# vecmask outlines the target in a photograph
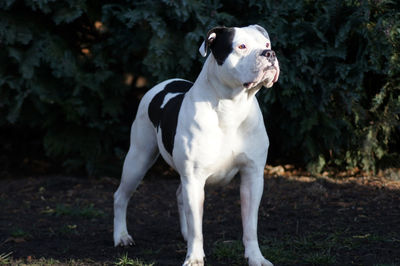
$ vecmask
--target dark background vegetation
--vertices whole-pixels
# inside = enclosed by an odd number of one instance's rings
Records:
[[[57,0],[2,0],[0,7],[0,176],[16,170],[21,172],[84,171],[91,175],[118,174],[129,143],[129,131],[140,97],[157,82],[172,77],[181,77],[193,81],[198,74],[204,60],[198,53],[198,49],[207,31],[216,25],[241,26],[257,23],[267,29],[281,65],[280,81],[273,88],[261,91],[258,96],[264,115],[271,142],[269,163],[291,163],[318,172],[327,167],[375,169],[399,166],[400,142],[400,2],[384,0],[358,1],[314,1],[310,0],[262,1],[189,1],[157,0],[153,1]]]

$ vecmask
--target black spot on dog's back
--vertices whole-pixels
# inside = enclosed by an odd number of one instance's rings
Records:
[[[185,93],[192,87],[193,83],[187,81],[180,80],[176,81],[173,81],[167,84],[164,89],[157,93],[152,100],[149,105],[148,113],[150,119],[157,131],[157,133],[161,127],[162,141],[164,146],[167,151],[172,157],[172,152],[174,145],[174,140],[178,121],[178,117],[181,106]],[[165,98],[169,94],[173,94],[173,97],[168,100],[168,102],[164,103]]]

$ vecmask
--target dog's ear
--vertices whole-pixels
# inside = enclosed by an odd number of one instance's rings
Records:
[[[208,48],[210,48],[218,64],[222,65],[226,58],[232,50],[232,43],[234,36],[235,32],[234,28],[222,27],[215,27],[208,32],[205,40],[200,47],[199,51],[204,58],[207,54]]]
[[[219,28],[223,28],[221,27],[216,27],[212,29],[207,33],[206,39],[203,42],[199,49],[200,54],[204,57],[206,57],[208,52],[208,49],[211,43],[215,40],[216,36],[216,32]]]
[[[269,40],[270,40],[268,33],[262,26],[255,24],[250,26],[253,27],[257,29],[259,31]]]
[[[208,31],[207,35],[200,48],[199,49],[200,54],[204,57],[207,55],[208,49],[210,46],[212,50],[212,44],[213,44],[217,37],[220,37],[225,34],[223,33],[229,32],[233,32],[233,29],[222,26],[217,26]]]

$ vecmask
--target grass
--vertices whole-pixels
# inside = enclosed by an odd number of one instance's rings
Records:
[[[91,204],[88,206],[70,206],[62,204],[58,204],[54,209],[47,207],[42,213],[53,215],[58,216],[56,217],[63,216],[80,217],[88,219],[99,218],[104,217],[105,213],[104,212],[100,210],[95,208],[93,204]]]
[[[392,244],[399,242],[399,240],[390,236],[384,236],[372,233],[356,235],[352,235],[345,231],[328,233],[322,232],[313,232],[300,236],[287,235],[279,238],[266,237],[260,239],[260,247],[262,252],[266,258],[276,265],[339,265],[343,264],[343,258],[338,257],[343,251],[352,253],[356,252],[360,248],[365,249],[372,248],[378,244],[387,243]],[[241,240],[217,240],[213,246],[211,252],[207,257],[213,261],[212,265],[228,265],[235,266],[248,265],[244,256],[244,248]],[[0,256],[0,265],[75,265],[87,265],[91,264],[100,265],[104,264],[95,261],[85,260],[71,260],[63,262],[53,259],[47,259],[43,258],[37,259],[25,259],[13,260],[10,253],[2,253]],[[116,258],[112,264],[116,266],[152,266],[156,263],[149,263],[137,258],[129,258],[127,253]],[[393,266],[399,264],[382,256],[381,258],[375,258],[380,263],[370,264],[376,266]],[[75,231],[76,226],[67,226],[69,230]],[[16,235],[20,235],[25,233],[16,230]],[[347,265],[354,264],[350,260]]]
[[[339,231],[337,232],[313,232],[303,235],[288,235],[280,237],[268,237],[260,238],[260,247],[262,252],[266,258],[276,265],[339,265],[344,263],[353,264],[350,258],[343,258],[340,254],[360,254],[360,249],[364,251],[382,244],[397,244],[400,240],[390,235],[386,236],[372,233],[360,234],[355,235],[345,231]],[[207,265],[229,265],[233,266],[248,265],[244,256],[244,248],[241,240],[217,240],[210,251],[212,252],[206,256],[214,263]],[[10,253],[0,255],[0,265],[86,265],[90,264],[103,265],[96,261],[80,260],[72,260],[63,262],[53,259],[25,259],[13,260]],[[129,258],[127,253],[116,258],[112,264],[118,266],[152,266],[156,263],[149,263],[137,258]],[[391,266],[398,265],[393,260],[389,260],[384,257],[375,257],[375,264],[370,264],[376,266]],[[63,227],[65,234],[75,234],[77,226],[68,224]],[[15,237],[27,235],[24,231],[17,228],[12,232]],[[151,254],[158,251],[149,250],[148,253]],[[187,248],[183,246],[179,248]]]
[[[356,236],[350,235],[345,232],[324,233],[318,232],[314,232],[309,234],[301,236],[287,236],[279,238],[263,238],[260,242],[260,248],[265,257],[273,263],[277,265],[337,265],[341,263],[338,259],[337,254],[344,250],[353,252],[361,247],[370,246],[372,248],[377,244],[398,241],[389,237],[371,234]],[[217,241],[210,256],[219,263],[216,265],[246,265],[246,261],[243,257],[244,252],[244,248],[241,240],[233,240],[231,241]],[[391,265],[395,265],[391,261],[385,262],[383,256],[381,264],[376,264],[376,266]]]
[[[130,259],[126,253],[119,258],[117,260],[114,265],[119,266],[152,266],[155,264],[153,263],[147,264],[140,260],[136,259]]]
[[[0,265],[26,265],[35,266],[50,265],[75,266],[98,265],[110,265],[110,263],[103,264],[89,259],[80,260],[76,260],[72,259],[67,261],[61,261],[51,258],[45,259],[47,258],[41,258],[37,259],[30,257],[23,259],[14,260],[11,256],[12,252],[8,253],[4,253],[0,254]],[[124,254],[113,263],[113,265],[118,266],[154,266],[154,263],[146,263],[138,259],[133,259],[129,258],[127,254]]]
[[[19,228],[13,228],[11,232],[11,236],[15,238],[29,238],[31,237],[31,233],[30,235],[29,233],[24,231],[23,229]]]
[[[224,265],[228,264],[233,266],[246,265],[246,261],[244,257],[244,248],[242,242],[243,241],[235,240],[230,240],[226,241],[218,241],[214,243],[214,247],[211,256],[215,258],[217,261],[225,263]]]
[[[283,239],[277,239],[267,238],[260,241],[260,248],[265,257],[269,260],[278,265],[297,265],[301,264],[314,265],[335,265],[336,261],[335,256],[331,254],[331,245],[334,244],[330,241],[319,241],[315,242],[311,237],[302,237],[290,238],[288,237]],[[234,241],[228,241],[216,242],[212,255],[218,262],[224,265],[242,265],[246,265],[246,261],[244,258],[244,248],[241,240],[236,240]]]
[[[11,263],[11,256],[12,252],[8,252],[10,253],[1,253],[0,256],[0,265],[6,265]]]
[[[72,259],[65,262],[62,262],[58,260],[50,258],[51,259],[41,258],[37,259],[29,257],[25,259],[21,259],[15,260],[11,257],[12,252],[11,252],[7,254],[0,254],[0,265],[21,265],[40,266],[44,265],[49,266],[49,265],[66,266],[83,266],[90,265],[94,263],[94,261],[90,260],[74,260]]]
[[[59,232],[62,236],[79,235],[78,231],[77,230],[77,225],[64,224],[59,230]]]

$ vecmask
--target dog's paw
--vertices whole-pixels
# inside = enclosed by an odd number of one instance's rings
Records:
[[[204,261],[203,257],[202,259],[194,259],[188,258],[188,260],[187,258],[182,266],[204,266]]]
[[[273,266],[273,264],[269,261],[267,260],[263,257],[259,257],[255,258],[249,258],[248,261],[248,265],[251,266]]]
[[[135,245],[135,243],[132,237],[127,233],[123,233],[118,236],[114,236],[114,245],[115,247],[120,246],[130,246]]]

